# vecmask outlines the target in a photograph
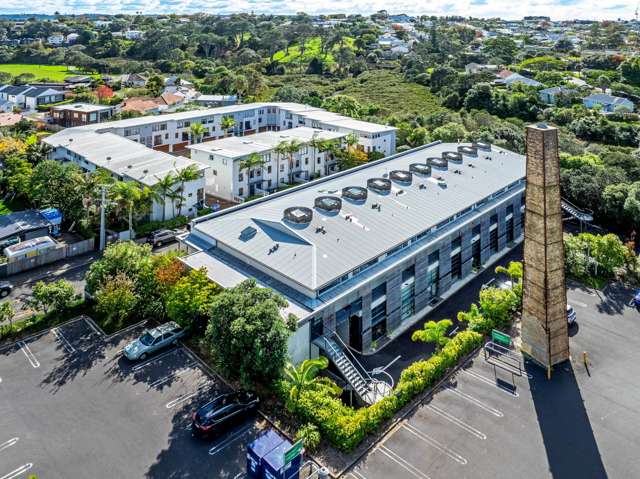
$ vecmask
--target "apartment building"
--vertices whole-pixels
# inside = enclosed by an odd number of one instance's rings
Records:
[[[64,127],[71,127],[87,125],[109,121],[115,113],[117,107],[108,105],[99,105],[84,103],[68,104],[55,106],[51,108],[51,115],[53,122]]]

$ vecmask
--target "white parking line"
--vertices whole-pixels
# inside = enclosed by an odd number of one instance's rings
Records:
[[[447,386],[443,389],[447,390],[472,403],[484,410],[488,412],[497,417],[504,417],[504,414],[500,411],[490,406],[476,398],[470,395],[457,390],[449,386]]]
[[[386,446],[382,445],[378,450],[390,459],[417,478],[422,479],[430,479],[429,477],[417,468],[400,456]]]
[[[409,423],[405,422],[404,429],[411,433],[420,439],[427,444],[433,447],[446,455],[455,461],[462,465],[466,465],[468,463],[467,459],[462,456],[448,447],[439,442],[419,429]]]
[[[213,383],[207,378],[205,380],[199,383],[195,391],[190,393],[186,393],[167,403],[166,406],[167,409],[170,409],[182,403],[199,394],[203,388]]]
[[[18,344],[26,357],[33,368],[37,368],[41,366],[39,362],[35,356],[31,351],[27,345],[27,344],[22,341],[21,340]]]
[[[57,339],[60,340],[67,351],[72,354],[76,352],[76,350],[58,328],[54,328],[53,327],[52,332]]]
[[[2,451],[14,445],[18,442],[19,438],[17,437],[15,437],[1,444],[0,445],[0,451]]]
[[[183,369],[174,372],[168,375],[158,379],[154,381],[149,384],[147,389],[155,388],[156,387],[175,378],[179,377],[187,373],[192,372],[196,372],[200,369],[191,369],[194,365],[194,363],[190,363],[185,365]]]
[[[355,478],[356,479],[368,479],[363,474],[355,470],[349,472],[349,475]]]
[[[434,405],[428,404],[430,405],[425,406],[436,414],[446,419],[472,435],[482,440],[486,440],[486,435],[477,429],[458,418]]]
[[[504,387],[499,385],[496,381],[479,374],[472,371],[466,370],[462,370],[462,372],[483,382],[493,387],[494,387],[508,395],[515,398],[519,397],[519,393],[516,391],[512,391]]]
[[[219,444],[213,447],[209,451],[209,455],[214,455],[224,450],[234,442],[244,435],[252,428],[252,423],[239,430],[234,433]]]
[[[148,365],[154,362],[164,358],[172,354],[176,354],[175,353],[180,350],[176,348],[169,351],[164,352],[159,355],[152,357],[142,362],[131,368],[131,372],[136,372],[142,369]]]
[[[23,465],[11,472],[1,477],[0,479],[13,479],[26,472],[32,468],[33,467],[33,463],[28,463]]]
[[[96,324],[89,318],[85,317],[84,319],[86,324],[99,336],[104,336],[104,332],[100,331]]]

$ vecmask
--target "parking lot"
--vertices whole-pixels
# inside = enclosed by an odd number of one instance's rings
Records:
[[[630,291],[611,286],[602,293],[573,286],[568,292],[568,299],[577,311],[578,324],[570,329],[572,360],[554,370],[552,381],[547,381],[543,370],[526,362],[522,376],[513,375],[486,362],[481,354],[472,359],[446,384],[385,436],[357,465],[343,476],[352,479],[415,478],[420,479],[496,477],[559,478],[571,477],[592,478],[640,477],[640,458],[630,452],[640,450],[640,414],[637,407],[640,402],[640,353],[637,347],[640,340],[640,313],[628,305]],[[588,368],[582,361],[586,350]]]
[[[238,478],[244,476],[246,443],[256,437],[262,424],[253,419],[215,440],[202,440],[192,437],[190,426],[193,410],[227,388],[219,380],[207,373],[196,357],[183,347],[170,349],[137,363],[131,363],[120,355],[121,348],[145,329],[141,324],[108,338],[89,320],[80,319],[0,349],[0,479],[17,479],[36,473],[40,479],[101,478]]]

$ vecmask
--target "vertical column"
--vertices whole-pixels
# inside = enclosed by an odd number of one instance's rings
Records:
[[[527,173],[524,240],[524,272],[522,326],[522,351],[544,367],[548,368],[569,358],[568,327],[566,313],[566,297],[563,236],[560,200],[558,138],[557,129],[542,124],[527,127],[526,135],[527,145]]]

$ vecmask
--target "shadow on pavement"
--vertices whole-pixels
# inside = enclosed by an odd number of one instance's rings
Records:
[[[546,451],[551,476],[557,479],[572,478],[599,479],[608,477],[601,456],[571,363],[568,361],[555,369],[551,380],[547,380],[543,369],[527,361],[524,368],[534,377],[530,381],[530,388],[542,437]]]
[[[633,295],[633,291],[626,287],[620,283],[611,283],[605,287],[602,291],[596,291],[597,296],[600,298],[600,302],[597,306],[598,312],[609,315],[619,315],[623,313],[624,309],[628,306]]]

